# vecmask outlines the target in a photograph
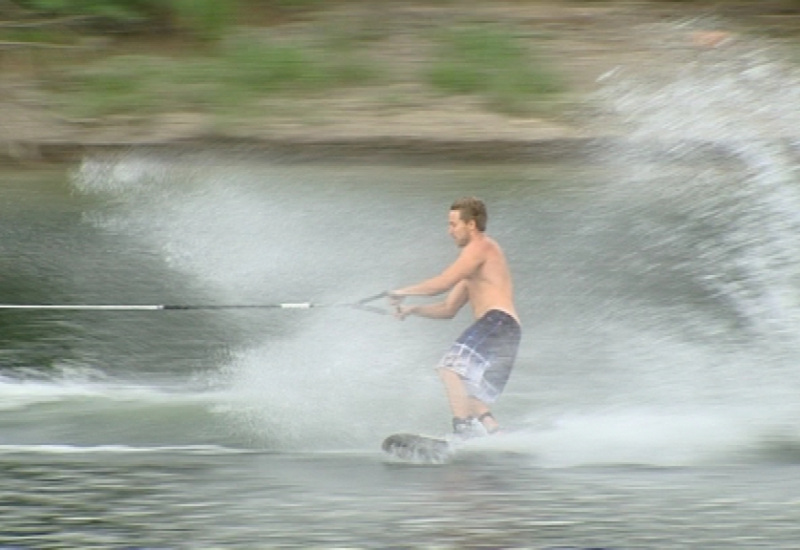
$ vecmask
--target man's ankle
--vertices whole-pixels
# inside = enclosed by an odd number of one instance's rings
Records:
[[[486,430],[488,434],[492,435],[501,431],[501,427],[493,415],[491,411],[487,411],[480,415],[477,419],[483,426]]]

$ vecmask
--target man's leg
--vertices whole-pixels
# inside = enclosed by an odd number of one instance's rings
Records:
[[[471,414],[471,405],[470,400],[460,376],[455,372],[447,368],[439,368],[438,371],[440,377],[444,384],[449,404],[453,417],[466,420]]]
[[[439,374],[444,384],[454,422],[460,421],[469,422],[470,418],[474,418],[479,420],[485,428],[487,433],[495,433],[500,427],[487,405],[478,399],[468,395],[466,388],[460,376],[455,372],[449,369],[443,368],[438,368]]]

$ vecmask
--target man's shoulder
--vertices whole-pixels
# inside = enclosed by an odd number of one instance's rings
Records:
[[[486,266],[495,264],[504,257],[502,250],[496,242],[489,237],[472,240],[468,245],[463,248],[460,257],[468,261],[474,265],[474,269],[480,269]]]
[[[492,240],[484,236],[472,239],[462,250],[461,255],[468,255],[483,257],[490,253],[497,245]]]
[[[493,239],[487,235],[485,235],[476,243],[478,246],[478,252],[484,255],[489,255],[502,252],[501,246]]]

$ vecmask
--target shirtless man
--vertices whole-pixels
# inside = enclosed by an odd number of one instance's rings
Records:
[[[454,202],[449,213],[449,233],[461,251],[457,259],[439,275],[410,286],[387,292],[396,310],[396,315],[400,320],[412,315],[438,319],[450,319],[469,301],[476,321],[455,342],[436,367],[445,387],[453,417],[453,428],[456,436],[469,437],[482,434],[478,422],[488,434],[500,429],[489,408],[503,390],[510,374],[518,349],[521,333],[520,325],[513,301],[512,279],[502,250],[496,242],[485,234],[487,215],[484,203],[475,197],[465,197]],[[450,291],[442,302],[425,305],[402,305],[406,296],[434,296]]]

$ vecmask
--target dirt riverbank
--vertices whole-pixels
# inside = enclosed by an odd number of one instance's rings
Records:
[[[435,95],[410,82],[392,82],[383,86],[344,89],[311,98],[272,97],[263,112],[253,112],[235,124],[220,126],[207,114],[189,111],[164,113],[152,116],[118,115],[82,120],[68,119],[53,108],[52,98],[38,90],[35,75],[4,69],[5,77],[0,85],[0,157],[7,162],[34,162],[72,159],[92,150],[134,146],[179,147],[216,146],[291,155],[368,155],[394,153],[480,159],[498,159],[562,157],[586,140],[615,135],[613,119],[592,102],[602,76],[624,65],[640,72],[668,70],[669,64],[684,63],[758,33],[783,43],[793,44],[800,11],[787,7],[788,2],[762,2],[758,8],[707,3],[667,2],[478,1],[453,3],[386,3],[381,16],[391,18],[394,33],[385,56],[386,63],[411,67],[425,62],[425,52],[416,47],[406,27],[446,25],[453,20],[495,21],[535,30],[543,36],[545,58],[564,76],[568,90],[557,104],[530,115],[507,115],[490,110],[479,98]],[[324,16],[341,21],[365,17],[363,5],[339,4]],[[311,23],[305,32],[314,32]]]

